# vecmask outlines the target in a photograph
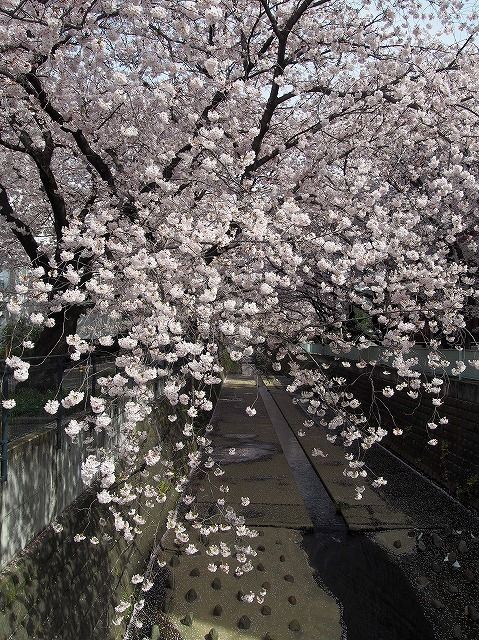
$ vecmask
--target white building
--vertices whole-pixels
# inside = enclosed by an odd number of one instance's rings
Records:
[[[17,282],[20,271],[17,269],[5,269],[0,271],[0,294],[5,294],[13,291],[15,286]],[[6,323],[5,312],[5,302],[0,298],[0,329]]]

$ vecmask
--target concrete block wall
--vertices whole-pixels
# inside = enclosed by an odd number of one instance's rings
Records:
[[[386,367],[390,361],[389,356],[383,355],[389,350],[385,347],[373,345],[364,349],[359,349],[354,347],[346,353],[339,354],[333,351],[329,346],[318,343],[308,343],[303,345],[305,352],[328,358],[334,358],[336,354],[341,360],[348,360],[354,362],[362,360],[368,362],[375,361],[379,363],[383,362]],[[456,365],[457,361],[467,363],[467,361],[477,359],[479,352],[477,348],[473,349],[465,349],[461,351],[454,349],[440,349],[441,359],[447,361],[446,371],[450,372]],[[430,350],[423,346],[415,345],[407,356],[417,358],[418,362],[413,368],[416,370],[431,376],[435,373],[429,366],[427,361]],[[479,370],[472,367],[468,367],[459,377],[461,379],[479,381]]]
[[[9,480],[2,488],[2,561],[6,565],[0,575],[0,640],[119,640],[124,637],[125,625],[115,626],[111,622],[116,615],[114,609],[121,599],[128,600],[137,588],[131,582],[132,575],[145,571],[153,548],[162,533],[168,511],[174,507],[178,494],[169,488],[167,501],[150,510],[142,533],[131,545],[116,537],[108,541],[102,539],[102,533],[112,534],[107,508],[95,502],[95,494],[84,490],[79,473],[82,448],[65,438],[61,449],[56,450],[56,433],[51,431],[24,438],[11,448]],[[158,443],[159,424],[165,424],[159,411],[152,414],[142,426],[151,435],[145,447]],[[86,541],[75,543],[72,537],[78,532],[101,539],[100,545],[93,545]],[[53,516],[64,526],[63,531],[58,535],[48,525]],[[141,480],[138,473],[126,480],[134,486]],[[161,439],[166,446],[171,433],[166,433]],[[160,473],[162,468],[151,468],[151,474]]]
[[[47,528],[31,544],[0,576],[0,639],[8,640],[121,640],[126,632],[126,621],[117,627],[111,623],[116,616],[114,609],[121,600],[128,600],[138,588],[131,584],[132,575],[145,571],[156,538],[160,536],[168,510],[174,507],[176,496],[171,490],[168,501],[151,512],[143,534],[132,544],[126,544],[124,540],[103,541],[95,546],[86,541],[75,543],[72,538],[76,532],[85,530],[89,535],[101,536],[102,528],[101,519],[106,513],[94,500],[92,495],[84,494],[62,514],[61,519],[64,529],[61,534],[55,534],[51,527]]]
[[[396,392],[392,399],[380,396],[383,403],[376,404],[383,426],[391,431],[394,423],[404,430],[404,435],[399,437],[390,434],[383,440],[383,444],[426,474],[466,504],[479,510],[479,385],[476,381],[458,380],[449,380],[446,397],[438,412],[439,416],[446,416],[449,421],[447,425],[439,425],[437,429],[428,433],[426,427],[433,414],[433,406],[429,395],[415,401],[404,392]],[[361,401],[366,414],[369,414],[372,398],[371,381],[368,374],[355,372],[354,381],[352,387],[355,394]],[[376,390],[380,390],[387,384],[392,386],[392,376],[374,376],[374,385]],[[427,443],[431,437],[437,438],[439,444],[434,447]],[[352,381],[353,377],[342,368],[341,375]]]

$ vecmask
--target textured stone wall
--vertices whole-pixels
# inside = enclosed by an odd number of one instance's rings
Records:
[[[86,529],[89,535],[101,536],[102,527],[99,520],[106,513],[95,504],[91,495],[83,494],[60,518],[65,530],[59,536],[49,527],[14,561],[0,577],[0,638],[14,640],[119,640],[124,637],[125,627],[112,625],[115,607],[121,599],[129,599],[135,588],[130,581],[133,575],[144,571],[156,539],[161,533],[168,509],[174,506],[175,496],[172,491],[168,501],[152,512],[143,533],[132,546],[121,540],[93,546],[87,542],[75,543],[72,539],[74,533]]]
[[[177,494],[169,488],[167,501],[150,512],[142,535],[130,546],[122,540],[101,541],[96,547],[87,541],[75,543],[72,536],[79,532],[102,539],[102,532],[112,533],[104,519],[108,511],[96,503],[94,494],[83,491],[78,466],[81,448],[65,441],[61,450],[55,450],[55,432],[46,432],[20,441],[11,449],[9,480],[2,488],[2,506],[5,516],[2,522],[2,556],[9,561],[0,576],[0,640],[118,640],[124,636],[125,627],[112,625],[115,607],[121,599],[128,599],[135,588],[131,582],[132,575],[145,571],[151,551],[162,532],[168,510],[174,507]],[[160,412],[154,412],[142,427],[150,433],[150,444],[157,443],[158,425],[164,422]],[[63,532],[57,534],[47,525],[53,516],[64,526]],[[134,486],[139,480],[139,473],[127,479]],[[152,473],[159,473],[160,469],[151,468]],[[168,440],[169,432],[162,441]]]
[[[433,408],[430,397],[414,400],[404,392],[396,392],[392,398],[379,397],[383,402],[371,407],[372,389],[369,374],[361,374],[355,371],[355,380],[352,385],[356,396],[360,399],[367,414],[372,410],[371,415],[380,415],[382,423],[388,430],[392,429],[393,421],[404,430],[404,435],[400,437],[390,435],[384,439],[383,444],[432,478],[463,502],[475,508],[479,508],[479,384],[473,381],[451,380],[448,385],[448,393],[443,405],[439,409],[438,416],[448,416],[449,423],[427,433],[426,426],[433,414]],[[374,386],[376,390],[381,389],[388,384],[392,386],[392,376],[381,376],[374,377]],[[434,447],[427,444],[430,437],[438,438],[438,445]],[[350,374],[346,374],[349,379],[354,380]],[[346,375],[343,368],[341,375]]]
[[[0,574],[0,640],[122,640],[126,631],[125,623],[117,627],[112,624],[114,609],[121,599],[128,600],[137,587],[132,586],[131,577],[137,573],[143,573],[147,566],[153,549],[162,536],[168,511],[176,505],[177,493],[165,483],[166,502],[143,514],[147,521],[134,544],[127,545],[123,540],[102,541],[102,533],[111,531],[104,521],[107,510],[96,503],[94,494],[82,491],[78,467],[81,449],[65,441],[61,450],[55,450],[55,432],[24,440],[23,447],[12,451],[9,481],[2,489],[3,505],[9,504],[11,517],[8,525],[3,524],[2,537],[6,556],[11,560],[14,549],[24,548],[23,552],[17,553]],[[167,420],[165,408],[157,407],[140,428],[148,433],[144,451],[160,442],[166,452],[178,438],[181,420],[173,425]],[[100,545],[93,545],[86,541],[75,543],[72,536],[78,532],[101,539]],[[50,527],[45,526],[53,515],[65,527],[59,535]],[[126,480],[133,486],[141,481],[139,473],[135,473]],[[159,465],[149,468],[151,477],[165,469]],[[16,537],[9,544],[8,537],[15,531],[14,522],[18,523]],[[215,403],[220,389],[215,389],[210,399]],[[188,471],[186,464],[187,451],[185,448],[184,471]],[[210,416],[206,415],[201,419],[206,422]],[[122,420],[120,414],[113,419]]]

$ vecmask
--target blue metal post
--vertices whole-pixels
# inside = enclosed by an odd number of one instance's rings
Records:
[[[60,449],[62,445],[62,434],[63,412],[63,405],[60,403],[63,398],[63,388],[64,366],[64,358],[60,357],[58,360],[57,371],[59,392],[58,390],[58,398],[60,402],[59,408],[57,413],[56,436],[56,445],[57,449]]]

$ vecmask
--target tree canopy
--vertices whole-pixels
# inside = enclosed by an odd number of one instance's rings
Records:
[[[304,391],[312,415],[334,410],[326,422],[348,448],[350,473],[365,449],[383,437],[385,429],[368,426],[341,381],[322,366],[305,366],[302,344],[315,339],[343,352],[372,343],[384,347],[402,385],[410,394],[431,393],[436,403],[430,425],[438,421],[444,364],[439,349],[444,344],[461,347],[468,330],[467,313],[477,293],[478,173],[479,133],[477,19],[461,2],[273,0],[87,0],[4,0],[0,9],[0,157],[3,169],[0,181],[1,251],[13,261],[31,266],[30,276],[6,301],[11,318],[26,316],[42,331],[31,353],[41,356],[69,351],[73,360],[102,346],[116,348],[118,375],[103,378],[101,396],[93,400],[91,416],[66,428],[73,437],[90,426],[109,430],[108,406],[120,400],[126,402],[127,419],[117,451],[94,453],[84,462],[84,480],[100,479],[102,501],[109,504],[118,528],[128,539],[134,528],[120,512],[123,498],[113,491],[117,455],[134,463],[139,450],[137,425],[149,410],[151,381],[161,376],[172,422],[183,405],[188,416],[183,437],[200,445],[199,453],[190,458],[191,469],[210,463],[208,437],[194,430],[199,413],[211,411],[210,389],[221,380],[220,351],[226,348],[234,362],[262,353],[291,378],[291,389]],[[410,351],[420,333],[427,344],[437,383],[418,374]],[[15,355],[8,361],[19,381],[28,377],[27,361]],[[161,451],[150,450],[145,464],[161,459]],[[79,333],[78,322],[89,317],[88,332]],[[53,413],[59,404],[52,400],[46,408]],[[80,390],[68,402],[82,402]],[[186,476],[180,474],[179,487],[186,486]]]

